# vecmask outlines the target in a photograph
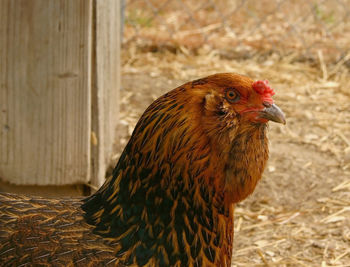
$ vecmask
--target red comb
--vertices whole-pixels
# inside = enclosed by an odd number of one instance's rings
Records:
[[[252,86],[254,90],[264,98],[264,99],[269,101],[270,103],[271,101],[273,102],[271,97],[275,94],[274,90],[268,85],[268,80],[259,80],[254,82],[253,82]]]
[[[255,81],[252,85],[253,89],[258,93],[262,95],[268,95],[273,96],[275,93],[271,87],[267,84],[269,83],[268,80],[257,80],[259,81]]]

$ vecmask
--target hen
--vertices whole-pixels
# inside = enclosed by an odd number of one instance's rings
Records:
[[[222,73],[187,83],[162,96],[149,106],[140,119],[111,176],[96,193],[85,199],[48,199],[0,193],[0,261],[3,266],[28,266],[32,265],[77,266],[230,266],[232,253],[234,204],[251,194],[262,175],[268,156],[267,124],[269,120],[285,124],[284,114],[272,101],[273,91],[266,81],[254,81],[247,77],[230,73]]]

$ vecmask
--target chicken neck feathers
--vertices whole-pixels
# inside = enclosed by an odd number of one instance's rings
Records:
[[[95,194],[85,199],[52,199],[36,198],[0,193],[0,261],[7,266],[23,266],[27,264],[69,266],[230,266],[233,246],[233,217],[234,205],[252,193],[263,172],[268,156],[268,143],[266,135],[266,117],[277,122],[285,122],[283,113],[273,105],[271,97],[273,92],[266,81],[253,83],[252,79],[236,74],[217,74],[185,84],[162,96],[150,105],[140,119],[112,174]]]

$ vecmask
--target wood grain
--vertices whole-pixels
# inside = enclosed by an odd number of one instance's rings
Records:
[[[59,185],[77,183],[84,183],[90,180],[91,88],[91,38],[92,0],[69,1],[65,0],[29,0],[23,1],[15,0],[1,0],[0,5],[0,105],[1,114],[0,121],[1,125],[0,146],[0,177],[12,183],[19,184]]]
[[[121,2],[113,0],[106,0],[104,1],[95,1],[94,6],[93,17],[94,21],[93,42],[94,49],[93,53],[93,72],[92,91],[92,129],[97,138],[97,144],[92,146],[92,169],[91,184],[99,188],[104,182],[107,165],[111,157],[112,149],[116,136],[116,124],[118,120],[119,110],[120,67],[120,37],[121,21],[120,16]]]

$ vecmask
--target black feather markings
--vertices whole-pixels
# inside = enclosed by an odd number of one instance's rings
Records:
[[[216,254],[214,249],[209,246],[208,245],[205,249],[204,247],[204,252],[207,258],[207,259],[213,263],[215,262],[215,258]]]
[[[95,232],[106,237],[115,238],[120,247],[115,256],[121,256],[126,252],[132,251],[133,256],[126,258],[124,264],[131,264],[146,265],[152,257],[161,266],[171,266],[179,262],[185,267],[189,264],[190,258],[195,259],[197,263],[201,264],[203,255],[199,255],[210,243],[214,238],[212,231],[215,219],[212,212],[194,202],[188,201],[184,203],[182,199],[194,199],[194,188],[198,184],[193,180],[202,179],[199,175],[209,167],[209,141],[201,142],[191,139],[192,125],[188,124],[188,116],[180,117],[176,111],[185,108],[174,101],[167,101],[167,105],[159,109],[156,103],[148,109],[137,125],[132,137],[113,172],[113,176],[108,187],[104,187],[104,191],[97,194],[88,200],[94,207],[86,207],[88,222],[95,225]],[[176,162],[181,159],[195,165],[192,170],[186,170],[185,174],[175,168]],[[206,204],[210,205],[213,200],[212,194],[202,189],[200,194]],[[99,223],[95,220],[91,219],[96,212],[104,209]],[[114,184],[120,173],[123,173],[118,185],[118,191],[115,195],[116,186]],[[188,256],[185,248],[186,242],[191,243],[191,252]],[[201,244],[197,234],[204,233],[205,244]],[[168,153],[163,152],[163,144],[165,140],[169,147]],[[174,153],[188,146],[184,155],[178,153],[174,157]],[[173,242],[169,242],[168,236],[176,234]],[[153,249],[164,246],[164,251],[160,252]],[[195,153],[199,148],[204,151],[204,155]],[[107,200],[113,193],[115,196],[112,202]],[[179,253],[174,253],[174,247],[175,243]],[[167,99],[172,99],[174,95],[168,94]],[[210,249],[208,255],[213,254],[214,249]],[[156,157],[160,153],[164,153],[163,157]],[[122,211],[122,216],[117,215]],[[135,185],[130,185],[131,181]]]

